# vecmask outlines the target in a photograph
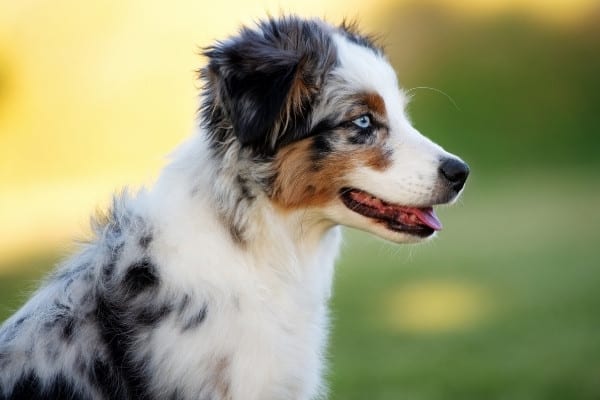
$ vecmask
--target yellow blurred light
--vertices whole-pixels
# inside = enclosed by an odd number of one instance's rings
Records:
[[[382,300],[385,313],[383,317],[387,327],[393,331],[400,332],[423,333],[434,333],[447,332],[465,329],[473,326],[482,320],[489,309],[485,292],[482,288],[466,282],[431,281],[418,282],[396,288],[385,293]]]
[[[210,1],[186,0],[174,2],[130,1],[112,0],[97,2],[83,2],[75,0],[22,0],[2,2],[0,17],[0,145],[0,256],[28,244],[55,244],[63,241],[85,223],[80,217],[89,213],[90,205],[107,201],[109,186],[117,190],[127,176],[135,185],[155,175],[164,162],[163,156],[191,131],[196,108],[197,84],[194,71],[204,62],[197,54],[199,48],[236,31],[238,27],[270,14],[293,13],[339,21],[344,17],[357,18],[367,30],[378,31],[374,21],[399,2],[392,0],[328,0],[267,0],[252,2],[240,0]],[[441,0],[434,3],[470,12],[496,12],[510,8],[527,9],[542,15],[566,17],[584,12],[594,2],[587,0],[509,0]]]
[[[584,13],[597,5],[597,0],[441,0],[439,2],[466,13],[479,14],[496,14],[515,11],[525,13],[531,16],[543,19],[547,21],[559,23],[570,23],[581,17]]]

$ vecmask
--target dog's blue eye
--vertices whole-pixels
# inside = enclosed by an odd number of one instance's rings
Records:
[[[352,121],[358,127],[362,129],[365,129],[371,126],[371,120],[369,116],[368,115],[364,115]]]

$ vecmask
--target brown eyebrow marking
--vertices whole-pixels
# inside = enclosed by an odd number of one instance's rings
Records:
[[[387,119],[387,113],[384,99],[378,93],[372,92],[355,93],[348,97],[346,101],[348,105],[344,113],[344,118],[349,119],[356,118],[361,115],[367,113],[371,113],[383,122]]]
[[[379,94],[375,93],[367,93],[362,95],[362,99],[367,107],[372,111],[377,114],[382,116],[386,116],[386,112],[385,101]]]

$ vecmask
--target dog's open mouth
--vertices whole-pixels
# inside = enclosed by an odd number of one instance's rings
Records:
[[[340,192],[340,196],[344,204],[351,210],[359,214],[374,220],[385,225],[389,230],[406,233],[422,237],[431,236],[434,232],[442,229],[442,225],[435,213],[432,207],[411,207],[388,203],[366,192],[357,189],[349,188],[343,188]]]

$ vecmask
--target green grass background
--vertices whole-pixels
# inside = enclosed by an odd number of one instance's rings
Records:
[[[411,248],[398,249],[368,240],[361,234],[350,234],[338,272],[334,301],[334,332],[332,338],[332,399],[600,399],[600,282],[597,228],[600,224],[600,214],[589,211],[600,203],[600,189],[591,176],[531,176],[496,179],[494,187],[477,186],[483,177],[476,174],[459,207],[441,211],[446,228],[433,243]],[[387,308],[381,300],[382,293],[402,290],[415,284],[433,285],[437,282],[452,282],[464,288],[477,288],[487,311],[474,322],[448,330],[421,332],[396,326],[392,330],[385,322],[395,310]],[[444,304],[442,299],[436,306],[442,311],[451,312],[451,304]]]
[[[391,9],[381,14],[381,31],[390,32],[384,39],[405,88],[425,86],[444,91],[453,99],[430,89],[415,89],[410,111],[417,128],[469,162],[473,171],[463,199],[455,206],[438,211],[446,227],[434,241],[419,246],[405,247],[389,245],[359,232],[348,231],[337,271],[333,298],[329,380],[332,400],[385,399],[429,400],[438,399],[562,399],[600,399],[600,175],[600,35],[599,12],[571,27],[550,26],[520,14],[473,19],[421,4],[399,10]],[[0,269],[0,321],[20,305],[59,256],[58,252],[24,258]],[[433,307],[441,316],[454,314],[458,306],[435,290],[449,284],[458,293],[477,293],[469,299],[480,311],[447,325],[422,330],[401,321],[406,310],[417,316]],[[391,304],[389,298],[401,298],[414,287],[429,288],[433,304]]]

